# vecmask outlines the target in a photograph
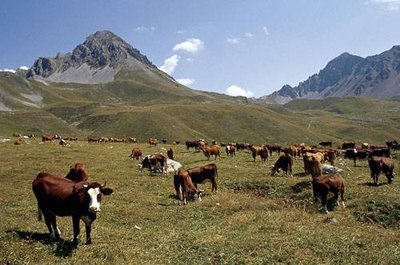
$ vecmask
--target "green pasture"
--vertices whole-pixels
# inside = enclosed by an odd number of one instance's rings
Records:
[[[173,185],[173,176],[149,175],[147,171],[140,172],[137,167],[138,162],[127,158],[134,144],[89,144],[83,141],[71,142],[71,147],[60,147],[57,142],[43,143],[34,138],[24,145],[14,146],[12,141],[0,144],[0,264],[278,264],[398,264],[400,259],[400,181],[395,177],[393,184],[388,185],[385,176],[380,176],[381,186],[372,186],[367,161],[360,161],[355,168],[352,162],[338,160],[336,165],[344,169],[346,208],[337,207],[327,215],[317,211],[313,204],[310,177],[303,174],[303,164],[301,158],[294,161],[294,175],[291,179],[280,175],[271,177],[269,166],[278,158],[275,153],[265,165],[258,159],[254,163],[249,152],[240,152],[233,158],[229,158],[223,153],[222,158],[214,161],[218,168],[218,193],[211,193],[210,182],[199,186],[205,191],[202,202],[192,202],[185,206],[178,206]],[[54,243],[46,239],[47,229],[43,221],[38,222],[36,200],[31,189],[31,182],[41,170],[65,176],[73,162],[83,162],[89,173],[89,180],[104,183],[114,189],[114,193],[103,199],[102,210],[92,227],[93,245],[85,245],[84,225],[81,221],[81,243],[75,250],[72,246],[72,221],[70,217],[58,218],[63,240]],[[162,152],[171,147],[174,151],[176,160],[182,163],[184,168],[202,165],[209,163],[201,152],[187,151],[184,145],[160,145],[151,148],[146,144],[138,144],[146,154]],[[400,165],[396,162],[396,173]]]

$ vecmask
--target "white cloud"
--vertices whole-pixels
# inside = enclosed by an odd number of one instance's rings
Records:
[[[20,65],[19,70],[29,70],[29,67],[25,66],[21,66]]]
[[[186,58],[186,61],[190,63],[193,62],[194,62],[194,58]]]
[[[152,31],[152,32],[156,30],[156,27],[152,26],[148,27],[144,26],[139,26],[133,29],[133,31],[137,32],[141,32]]]
[[[178,30],[177,29],[176,34],[182,34],[186,33],[186,30]]]
[[[255,36],[250,32],[246,32],[245,35],[246,38],[251,38]]]
[[[240,42],[240,38],[228,38],[225,40],[229,43],[234,44],[238,44]]]
[[[183,78],[181,79],[176,79],[176,81],[183,85],[187,86],[191,85],[196,81],[193,79],[187,78]]]
[[[165,60],[163,65],[159,67],[159,69],[170,75],[172,74],[178,64],[179,60],[180,60],[180,56],[175,54],[176,55],[174,55],[170,57]]]
[[[230,85],[226,90],[226,94],[232,96],[241,96],[249,98],[254,96],[254,93],[248,90],[247,90],[235,85]]]
[[[368,4],[376,4],[384,6],[389,10],[399,10],[400,8],[400,0],[370,0],[363,3]]]
[[[16,73],[16,70],[12,69],[9,69],[5,68],[7,69],[0,69],[0,72],[5,72]]]
[[[266,26],[265,27],[264,25],[263,30],[266,36],[267,35],[268,36],[270,34]]]
[[[173,51],[177,51],[181,50],[186,51],[192,53],[196,53],[204,47],[204,42],[199,39],[195,38],[190,38],[183,42],[175,45],[173,48]]]

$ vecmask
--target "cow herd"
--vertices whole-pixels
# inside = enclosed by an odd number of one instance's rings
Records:
[[[370,146],[364,144],[359,148],[351,143],[343,143],[342,148],[332,148],[332,142],[327,141],[319,143],[322,147],[299,144],[286,147],[275,144],[256,145],[239,143],[217,144],[215,142],[209,145],[205,140],[186,141],[185,145],[189,153],[193,149],[204,154],[206,160],[221,159],[221,148],[224,147],[227,159],[235,159],[237,151],[249,153],[254,163],[259,155],[262,164],[268,161],[274,151],[279,156],[271,166],[271,177],[281,172],[288,177],[293,176],[292,168],[295,161],[303,161],[304,174],[311,174],[313,198],[317,206],[321,204],[321,209],[328,213],[327,201],[328,193],[332,191],[337,206],[340,195],[342,207],[345,207],[344,197],[345,187],[344,179],[341,174],[341,169],[335,166],[335,160],[339,157],[353,160],[355,167],[357,159],[366,159],[371,173],[371,177],[375,185],[379,185],[378,179],[380,174],[385,174],[389,183],[393,182],[395,161],[391,157],[391,150],[400,147],[396,141],[387,142],[387,146]],[[32,183],[32,188],[37,200],[39,217],[43,214],[51,238],[60,239],[60,232],[56,222],[56,216],[71,216],[73,221],[74,243],[78,244],[79,226],[80,219],[84,221],[86,229],[86,243],[91,244],[91,224],[96,218],[96,213],[100,211],[101,196],[111,194],[114,190],[95,182],[88,182],[89,176],[83,164],[74,163],[65,177],[43,172],[39,173]],[[139,147],[135,146],[128,157],[141,161],[138,166],[140,170],[148,169],[151,174],[161,173],[166,175],[173,172],[173,185],[178,203],[185,205],[191,200],[200,200],[203,192],[197,185],[209,180],[212,186],[211,191],[217,192],[218,169],[216,163],[211,163],[183,170],[182,164],[174,160],[174,153],[172,148],[166,150],[167,156],[161,153],[156,153],[145,155]],[[152,138],[148,140],[149,145],[154,146],[158,145],[158,140]]]

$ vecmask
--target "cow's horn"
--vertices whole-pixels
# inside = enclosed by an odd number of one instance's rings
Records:
[[[103,185],[100,186],[104,187],[106,186],[106,180]]]

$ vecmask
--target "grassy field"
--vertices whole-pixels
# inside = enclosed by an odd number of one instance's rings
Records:
[[[0,144],[0,263],[21,264],[246,264],[397,264],[400,258],[400,182],[396,177],[393,184],[388,185],[385,176],[380,178],[382,185],[377,187],[371,186],[367,161],[361,161],[356,168],[348,161],[337,162],[344,169],[346,209],[336,208],[327,215],[316,211],[313,203],[310,182],[311,177],[302,175],[302,160],[295,160],[294,177],[275,176],[271,178],[269,167],[276,159],[276,154],[264,165],[258,160],[253,162],[250,153],[240,151],[235,158],[228,158],[224,155],[216,162],[219,172],[219,193],[212,193],[209,182],[200,186],[206,191],[202,202],[193,202],[186,206],[179,206],[175,197],[171,176],[150,175],[137,169],[137,162],[128,158],[132,144],[89,144],[85,142],[73,142],[71,148],[63,148],[55,142],[43,144],[33,139],[29,144],[15,146],[10,142]],[[37,221],[35,198],[31,189],[31,182],[41,170],[65,176],[71,163],[78,161],[84,163],[88,170],[91,181],[104,182],[115,190],[113,194],[104,198],[101,212],[92,227],[93,245],[84,245],[84,225],[81,221],[81,242],[77,249],[72,248],[72,222],[70,217],[58,218],[63,240],[59,242],[50,242],[46,240],[47,229],[43,221]],[[187,168],[208,163],[202,153],[188,152],[183,145],[160,145],[156,147],[140,144],[145,154],[161,151],[166,153],[165,148],[173,147],[176,159]],[[397,161],[396,172],[400,166]]]

